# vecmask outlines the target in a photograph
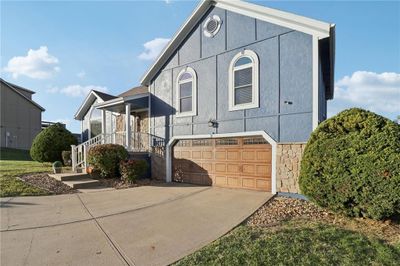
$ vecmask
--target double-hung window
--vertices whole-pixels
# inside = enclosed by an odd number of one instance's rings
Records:
[[[258,76],[259,70],[259,62],[257,54],[250,50],[244,50],[236,55],[232,60],[230,65],[229,74],[229,111],[232,111],[259,107],[259,80]]]
[[[177,90],[176,95],[177,95],[176,99],[177,101],[176,106],[177,112],[176,116],[195,116],[197,113],[197,79],[195,71],[192,68],[188,67],[181,71],[178,75],[177,80]]]

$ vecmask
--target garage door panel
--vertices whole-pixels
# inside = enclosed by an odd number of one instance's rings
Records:
[[[227,186],[227,178],[224,176],[215,176],[215,177],[214,181],[217,186]]]
[[[173,149],[173,161],[174,181],[205,185],[213,185],[222,187],[251,189],[267,191],[271,191],[271,166],[272,150],[270,145],[260,138],[228,138],[224,139],[219,139],[193,140],[193,142],[186,140]]]
[[[256,151],[255,151],[249,150],[251,151],[242,151],[242,160],[251,161],[255,160],[256,156]]]
[[[271,165],[267,164],[269,165],[256,165],[255,169],[256,169],[255,175],[258,176],[272,177],[271,176]]]
[[[227,179],[227,185],[230,187],[239,187],[240,185],[239,186],[240,178],[238,177],[234,177],[228,176]]]
[[[215,151],[215,159],[218,160],[226,160],[226,151],[217,151],[219,150]]]
[[[226,163],[215,163],[215,172],[218,173],[224,173],[228,170],[226,168]]]
[[[257,151],[257,155],[256,157],[257,161],[263,161],[269,163],[270,163],[272,158],[272,154],[271,150],[266,150],[264,151]]]
[[[202,154],[202,158],[205,159],[213,159],[213,152],[211,151],[203,151]]]
[[[266,180],[268,179],[256,179],[256,188],[262,190],[271,191],[271,181],[270,179]]]
[[[236,175],[240,174],[240,166],[241,165],[237,164],[228,163],[226,168],[227,170],[226,172],[230,174],[232,174]]]
[[[237,161],[240,160],[240,152],[237,150],[228,150],[227,153],[227,160],[233,160]]]
[[[189,151],[182,151],[181,153],[181,157],[179,158],[190,159],[191,157],[191,152]]]
[[[203,169],[208,173],[212,173],[213,171],[213,164],[210,162],[206,162],[208,163],[203,163],[201,164]]]
[[[254,189],[255,187],[255,179],[253,178],[242,178],[242,186],[245,188]]]
[[[201,155],[202,157],[202,152],[200,151],[192,151],[192,159],[201,159],[202,158]]]

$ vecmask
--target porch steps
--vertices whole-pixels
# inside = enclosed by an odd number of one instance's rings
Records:
[[[58,180],[71,187],[71,188],[78,189],[87,189],[91,188],[96,189],[101,187],[101,183],[97,180],[90,178],[90,175],[83,173],[63,173],[59,174],[50,174],[49,176]]]
[[[101,183],[97,180],[96,180],[89,178],[81,178],[83,179],[67,181],[63,181],[63,183],[75,189],[84,189],[93,188],[97,188],[99,187]]]

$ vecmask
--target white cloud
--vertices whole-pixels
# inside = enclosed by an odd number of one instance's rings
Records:
[[[79,71],[81,72],[77,73],[77,77],[80,78],[84,78],[86,76],[86,72],[84,71]]]
[[[163,1],[167,4],[169,4],[173,1],[171,0],[165,0]]]
[[[13,78],[16,79],[20,75],[29,77],[35,79],[46,79],[52,77],[54,73],[61,71],[58,66],[59,60],[54,56],[49,54],[47,46],[42,46],[36,50],[30,49],[26,56],[17,56],[10,59],[7,65],[4,69],[7,72],[12,73]]]
[[[171,39],[163,38],[156,38],[152,40],[143,44],[145,51],[141,53],[138,57],[139,59],[144,60],[155,60],[162,50],[166,45],[169,41]]]
[[[356,71],[350,76],[346,76],[335,83],[335,95],[334,100],[331,104],[332,106],[329,114],[331,115],[346,108],[353,107],[360,107],[375,112],[383,114],[392,113],[400,114],[400,73],[389,72],[379,73],[363,71]]]
[[[108,91],[107,87],[92,85],[85,86],[77,85],[71,85],[61,88],[55,87],[48,89],[47,92],[52,93],[59,93],[72,97],[85,97],[91,90],[95,90],[103,92],[107,92]]]

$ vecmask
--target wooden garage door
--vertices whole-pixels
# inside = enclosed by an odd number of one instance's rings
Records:
[[[272,147],[261,137],[247,137],[245,138],[226,138],[214,139],[182,140],[178,141],[174,147],[173,152],[173,181],[188,183],[203,185],[210,185],[233,188],[241,188],[267,191],[271,191],[271,169]]]

